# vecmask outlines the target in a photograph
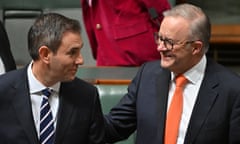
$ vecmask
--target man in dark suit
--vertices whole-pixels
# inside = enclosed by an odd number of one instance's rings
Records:
[[[6,73],[0,77],[0,137],[1,143],[8,144],[45,144],[49,144],[52,139],[54,144],[99,144],[103,143],[104,134],[102,113],[100,105],[99,96],[96,88],[88,83],[75,77],[79,65],[83,64],[83,58],[80,52],[83,43],[80,32],[80,26],[78,21],[63,16],[55,13],[43,14],[38,18],[30,29],[28,35],[28,46],[29,52],[33,60],[29,65],[24,68]],[[45,100],[42,106],[42,99],[46,99],[45,93],[40,91],[47,88],[51,90],[48,101]],[[47,109],[48,113],[44,113],[43,110]],[[44,116],[42,118],[42,112]]]
[[[12,54],[9,41],[8,36],[6,32],[5,28],[2,22],[0,20],[0,57],[2,61],[3,65],[3,66],[0,71],[3,73],[16,69],[16,66],[14,58]]]
[[[111,109],[110,113],[105,117],[106,121],[106,136],[108,142],[118,141],[126,138],[136,130],[136,144],[143,144],[227,144],[240,143],[240,77],[236,74],[207,58],[205,54],[209,48],[210,30],[211,25],[208,18],[200,8],[189,4],[178,5],[170,10],[164,12],[164,17],[159,31],[156,35],[157,48],[161,56],[161,60],[147,63],[142,66],[134,79],[128,88],[128,92],[115,107]],[[187,84],[182,87],[182,97],[176,102],[174,91],[176,87],[175,81],[179,76],[187,78]],[[176,108],[181,110],[178,124],[175,128],[170,124],[178,122],[176,117],[170,121],[171,110],[175,108],[171,107],[179,101],[183,101],[181,106]],[[174,138],[173,131],[177,131]],[[168,143],[169,138],[173,141]],[[177,112],[171,116],[175,117]]]

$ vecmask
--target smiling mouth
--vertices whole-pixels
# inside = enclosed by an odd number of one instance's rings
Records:
[[[78,69],[78,67],[73,67],[72,71],[77,71]]]
[[[74,69],[74,70],[71,71],[75,73],[78,71]]]
[[[169,53],[162,53],[162,57],[168,58],[173,57],[173,55]]]

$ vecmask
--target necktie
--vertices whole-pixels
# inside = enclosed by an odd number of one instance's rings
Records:
[[[54,136],[54,122],[52,114],[49,103],[48,99],[51,94],[51,93],[50,89],[47,88],[43,90],[42,91],[43,96],[40,111],[40,140],[41,144],[53,144]]]
[[[182,92],[183,94],[183,89],[188,80],[182,75],[181,75],[177,77],[176,78],[176,86],[174,94],[167,114],[167,118],[165,130],[165,144],[176,144],[178,135],[179,126],[181,118],[183,106],[183,99]]]

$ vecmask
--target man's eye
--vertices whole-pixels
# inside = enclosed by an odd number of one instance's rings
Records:
[[[77,52],[77,50],[72,50],[67,53],[70,55],[75,55]]]
[[[171,41],[167,40],[166,39],[166,43],[171,45],[172,44]]]
[[[167,39],[164,41],[168,44],[172,45],[174,43],[173,40],[169,39]]]
[[[172,45],[174,43],[173,40],[166,38],[161,37],[163,36],[159,36],[159,39],[165,43],[168,44]]]

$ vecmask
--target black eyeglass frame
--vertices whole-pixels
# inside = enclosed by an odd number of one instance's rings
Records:
[[[162,41],[164,46],[167,50],[172,50],[174,47],[174,45],[178,45],[185,44],[183,45],[195,42],[197,40],[191,41],[177,42],[175,42],[171,39],[166,38],[164,39],[161,35],[160,36],[158,32],[155,32],[154,34],[154,38],[157,45],[161,45],[160,44]],[[169,49],[169,44],[171,46]]]

